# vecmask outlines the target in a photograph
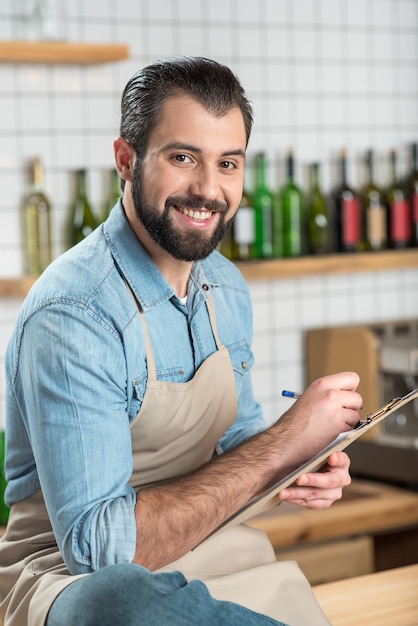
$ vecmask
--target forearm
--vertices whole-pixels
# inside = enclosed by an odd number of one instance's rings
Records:
[[[138,492],[135,512],[137,528],[137,545],[135,561],[153,570],[174,561],[194,547],[221,523],[267,485],[279,470],[287,471],[290,462],[289,443],[292,436],[292,426],[284,420],[280,427],[280,443],[274,428],[255,436],[245,443],[213,460],[192,474],[168,483],[153,486]]]
[[[358,375],[344,372],[319,379],[311,384],[301,398],[282,417],[276,424],[216,459],[194,473],[167,484],[157,485],[138,492],[135,510],[137,533],[135,561],[151,569],[156,569],[173,561],[194,547],[221,523],[275,479],[284,475],[307,460],[335,438],[340,432],[352,428],[359,418],[358,410],[362,404],[362,397],[354,391],[358,383]],[[342,477],[343,483],[338,478],[333,480],[327,474],[325,488],[346,484],[348,464],[343,462],[342,471],[336,473]]]

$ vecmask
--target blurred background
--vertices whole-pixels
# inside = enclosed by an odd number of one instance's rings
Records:
[[[418,137],[418,0],[191,0],[77,0],[52,3],[52,15],[42,31],[33,10],[33,0],[2,0],[0,8],[0,42],[57,38],[72,43],[124,44],[128,49],[127,59],[101,63],[17,63],[6,57],[0,64],[0,279],[25,274],[19,207],[27,186],[27,162],[40,154],[44,172],[44,187],[51,203],[53,257],[65,249],[65,228],[71,197],[71,175],[75,169],[86,169],[89,203],[100,213],[108,195],[109,173],[113,166],[112,140],[118,133],[120,96],[125,83],[141,67],[161,57],[180,54],[209,56],[229,65],[241,80],[254,107],[255,124],[248,152],[250,164],[254,155],[262,150],[267,158],[267,183],[273,190],[285,183],[285,155],[292,148],[295,160],[295,177],[301,188],[307,188],[309,163],[320,162],[322,191],[326,194],[338,183],[337,157],[343,147],[347,153],[347,177],[353,187],[359,188],[365,183],[364,154],[371,148],[374,153],[376,182],[383,187],[390,183],[389,152],[397,150],[399,175],[404,177],[410,169],[410,146]],[[264,405],[267,418],[272,421],[289,406],[279,393],[283,387],[301,390],[305,382],[304,334],[308,329],[345,324],[363,324],[418,317],[418,267],[374,271],[252,280],[249,285],[254,299],[255,357],[254,382],[257,396]],[[22,298],[0,296],[0,363],[3,367],[5,349]],[[4,417],[4,380],[0,381],[0,425]],[[253,174],[250,168],[246,180],[251,187]]]

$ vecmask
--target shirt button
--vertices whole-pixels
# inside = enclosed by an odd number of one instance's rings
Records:
[[[246,369],[247,365],[246,362],[243,361],[241,364],[242,368],[245,369]]]
[[[209,290],[209,286],[206,284],[202,284],[202,288],[204,291],[208,291]]]

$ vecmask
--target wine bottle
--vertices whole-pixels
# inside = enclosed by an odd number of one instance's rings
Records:
[[[407,198],[409,202],[411,219],[411,245],[418,248],[418,153],[418,143],[413,143],[411,147],[411,169],[406,181],[406,190]]]
[[[302,194],[294,179],[294,159],[293,152],[289,151],[286,162],[287,168],[287,177],[285,183],[279,192],[278,199],[278,205],[281,219],[282,237],[282,253],[284,257],[297,257],[303,254],[303,233],[304,223]]]
[[[9,514],[9,509],[4,500],[4,495],[6,487],[5,468],[4,469],[5,461],[5,434],[4,430],[0,430],[0,525],[6,525],[8,520]]]
[[[309,197],[307,203],[307,217],[308,245],[310,254],[324,254],[329,251],[328,238],[328,213],[326,203],[321,188],[319,176],[320,167],[318,162],[310,165],[311,184],[311,188]]]
[[[234,260],[234,252],[232,228],[232,222],[227,229],[223,237],[217,246],[217,250],[224,256],[230,260]]]
[[[387,217],[387,211],[382,196],[381,192],[374,182],[373,159],[373,154],[372,150],[368,150],[366,154],[365,165],[366,165],[367,179],[366,185],[362,192],[362,202],[364,221],[364,241],[366,250],[377,251],[387,248],[388,242]]]
[[[255,212],[252,199],[248,193],[244,189],[239,207],[233,221],[232,228],[232,255],[235,260],[248,260],[253,258],[253,250],[255,239]]]
[[[25,263],[25,270],[30,275],[39,276],[51,261],[52,256],[51,249],[51,207],[50,202],[44,191],[43,170],[40,157],[36,156],[31,163],[31,175],[30,188],[25,198],[23,207],[24,221]]]
[[[332,195],[335,213],[336,248],[338,252],[355,252],[361,249],[362,236],[361,233],[361,219],[359,199],[353,189],[347,184],[346,165],[346,153],[344,149],[341,153],[339,161],[340,175],[340,184],[334,191]]]
[[[121,195],[120,179],[118,173],[116,169],[109,170],[109,186],[107,194],[103,205],[102,216],[102,222],[109,216],[110,212],[115,205]]]
[[[273,195],[267,184],[267,165],[265,153],[258,153],[255,161],[256,169],[256,177],[255,186],[252,193],[252,197],[255,216],[255,231],[254,254],[255,258],[271,258],[273,254],[272,227]]]
[[[70,213],[71,220],[70,229],[70,247],[79,242],[89,235],[98,225],[98,221],[92,209],[87,195],[86,176],[86,171],[82,169],[75,172],[75,181],[76,185]]]
[[[398,178],[397,167],[397,152],[393,149],[390,154],[391,174],[391,184],[386,194],[386,198],[388,215],[388,228],[389,244],[392,249],[400,249],[408,247],[411,241],[411,222],[410,207],[407,200],[405,192],[402,188]]]

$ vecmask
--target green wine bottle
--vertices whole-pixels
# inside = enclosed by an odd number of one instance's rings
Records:
[[[110,213],[110,212],[115,205],[121,195],[120,179],[118,173],[116,169],[109,170],[109,185],[108,192],[105,199],[103,206],[102,215],[102,221],[106,220]]]
[[[273,195],[267,184],[267,165],[265,153],[260,153],[256,155],[256,180],[254,189],[251,193],[255,215],[255,231],[254,254],[254,258],[271,258],[273,254],[272,225]]]
[[[5,468],[4,469],[5,461],[5,434],[4,430],[0,430],[0,525],[5,526],[8,520],[9,514],[9,509],[4,500],[4,495],[6,487]]]
[[[328,234],[328,215],[326,202],[321,189],[320,180],[320,168],[319,163],[314,163],[310,165],[311,184],[311,188],[309,197],[307,203],[307,230],[308,246],[310,254],[325,254],[329,251]]]
[[[411,221],[410,206],[407,200],[406,194],[399,181],[397,171],[397,154],[395,150],[392,150],[390,155],[391,173],[391,184],[386,194],[388,226],[389,246],[394,249],[398,249],[407,248],[411,242]]]
[[[25,263],[25,271],[30,275],[35,276],[39,276],[52,260],[51,243],[51,207],[50,202],[44,191],[43,170],[40,157],[36,156],[33,160],[31,166],[31,178],[29,191],[25,198],[23,207],[24,221]]]
[[[70,232],[70,246],[75,245],[89,235],[98,225],[98,221],[92,209],[87,195],[86,174],[86,170],[78,170],[75,174],[75,182],[76,184],[74,198],[71,206],[70,217],[71,215]]]
[[[282,224],[282,233],[283,257],[297,257],[303,254],[303,230],[304,226],[303,209],[303,201],[302,194],[294,179],[294,159],[293,152],[290,150],[287,158],[287,178],[286,182],[279,192],[278,202],[280,207]]]
[[[364,219],[364,246],[366,250],[375,251],[384,250],[387,246],[387,212],[383,201],[381,192],[374,182],[373,159],[373,151],[367,150],[365,162],[367,175],[367,183],[361,194],[363,219]]]

